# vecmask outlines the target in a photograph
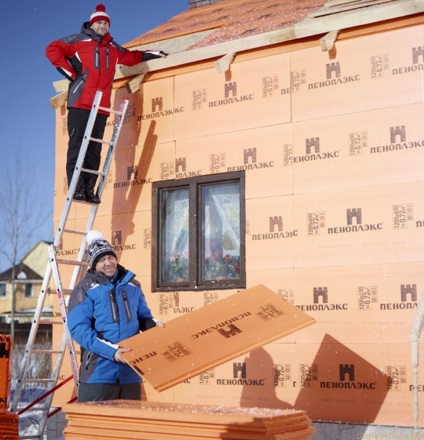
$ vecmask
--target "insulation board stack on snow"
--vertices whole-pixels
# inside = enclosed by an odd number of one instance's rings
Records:
[[[81,403],[66,405],[64,409],[67,415],[68,423],[65,432],[65,440],[118,438],[148,440],[201,439],[219,439],[264,440],[268,439],[283,440],[295,440],[310,439],[315,429],[310,426],[311,421],[303,411],[260,408],[234,408],[219,406],[201,406],[197,405],[128,401],[115,401]]]

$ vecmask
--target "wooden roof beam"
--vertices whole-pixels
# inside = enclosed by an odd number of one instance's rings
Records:
[[[324,15],[316,18],[312,17],[307,18],[297,23],[293,27],[294,31],[297,38],[307,37],[336,30],[341,30],[365,25],[424,12],[424,0],[398,0],[392,2],[354,9],[344,12],[336,13],[332,13],[332,8],[328,8],[328,15]]]
[[[224,69],[227,61],[231,59],[232,55],[240,52],[262,48],[294,40],[322,34],[327,34],[324,38],[324,46],[334,44],[334,35],[341,30],[365,25],[424,12],[424,0],[398,0],[388,3],[380,4],[346,12],[332,13],[330,7],[327,15],[315,18],[306,18],[290,28],[281,29],[196,49],[172,54],[166,58],[154,59],[131,67],[121,66],[116,71],[115,80],[141,75],[151,72],[172,68],[216,58],[221,58],[222,62],[217,65],[217,69]],[[58,109],[67,99],[62,97],[67,92],[63,92],[50,99],[51,106]],[[136,82],[141,83],[145,76],[135,80],[131,87],[137,88]]]
[[[424,13],[424,0],[397,0],[396,2],[386,3],[350,11],[345,13],[333,14],[317,18],[307,18],[289,28],[281,29],[243,38],[171,55],[164,59],[153,60],[130,67],[121,66],[116,78],[131,76],[147,72],[175,67],[187,64],[203,61],[207,59],[223,57],[230,54],[269,46],[297,39],[309,37],[349,28],[420,13]]]

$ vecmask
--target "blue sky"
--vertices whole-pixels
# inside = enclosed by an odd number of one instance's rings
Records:
[[[0,28],[2,32],[3,48],[0,76],[0,102],[1,106],[0,141],[1,158],[0,163],[0,183],[6,169],[12,169],[18,150],[24,165],[30,164],[35,168],[36,195],[52,216],[53,204],[55,114],[49,103],[49,99],[56,94],[52,83],[63,78],[48,61],[45,56],[45,46],[54,40],[80,31],[82,22],[87,21],[99,2],[83,0],[64,1],[60,0],[15,0],[3,4],[0,15]],[[123,44],[144,33],[189,8],[189,0],[111,0],[103,2],[111,19],[110,33],[118,43]],[[22,256],[27,252],[40,240],[53,240],[53,231],[52,221],[45,222],[23,251]],[[0,258],[0,272],[10,267]],[[0,234],[4,229],[0,223]]]

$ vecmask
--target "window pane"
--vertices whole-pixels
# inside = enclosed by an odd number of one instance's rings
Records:
[[[27,283],[29,284],[25,284],[25,297],[32,297],[33,295],[33,284],[31,283]]]
[[[5,297],[6,295],[6,283],[0,283],[0,297]]]
[[[202,239],[201,260],[202,268],[201,272],[203,281],[220,280],[229,280],[240,279],[240,187],[238,182],[234,182],[223,184],[203,186],[201,191],[202,217]]]
[[[187,187],[182,189],[168,190],[161,192],[161,203],[160,222],[161,226],[160,237],[160,247],[161,251],[160,260],[160,276],[161,282],[182,282],[188,279],[189,241],[189,191]]]

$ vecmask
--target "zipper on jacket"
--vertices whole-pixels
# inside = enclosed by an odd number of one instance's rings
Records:
[[[117,322],[119,320],[119,316],[118,305],[117,305],[115,289],[112,289],[109,293],[110,304],[111,306],[112,318],[113,322]]]
[[[79,82],[72,92],[74,94],[75,94],[85,81],[86,76],[85,75],[81,76],[81,77]]]
[[[131,312],[129,305],[128,298],[126,291],[122,289],[122,294],[125,308],[128,322],[130,322],[132,317]]]
[[[86,361],[84,365],[85,365],[85,369],[88,370],[88,366],[89,366],[92,355],[92,354],[90,351],[87,356],[87,357]]]
[[[106,47],[106,70],[109,70],[109,47]]]
[[[98,69],[100,68],[100,63],[99,48],[97,45],[95,48],[95,68]]]

